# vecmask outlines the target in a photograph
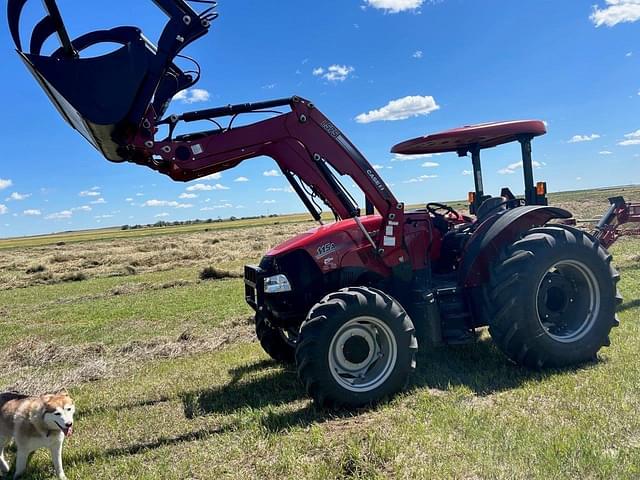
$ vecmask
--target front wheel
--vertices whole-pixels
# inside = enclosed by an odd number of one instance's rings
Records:
[[[485,292],[483,310],[487,318],[490,332],[497,346],[512,360],[527,367],[540,368],[544,366],[563,367],[594,359],[601,348],[609,345],[609,334],[612,327],[617,326],[616,305],[622,300],[615,289],[619,276],[611,264],[611,255],[592,237],[576,229],[563,226],[548,226],[530,230],[522,239],[506,247],[493,265],[491,281]]]
[[[373,403],[396,393],[405,386],[410,373],[415,367],[415,353],[417,349],[414,325],[400,304],[382,292],[368,287],[350,287],[328,295],[312,308],[301,328],[296,354],[296,360],[299,376],[309,394],[319,406],[338,407],[357,407]]]
[[[256,335],[264,351],[272,358],[278,362],[285,364],[290,364],[294,363],[295,350],[296,346],[297,338],[289,332],[277,327],[272,326],[264,315],[260,313],[256,313],[255,320],[255,325]]]

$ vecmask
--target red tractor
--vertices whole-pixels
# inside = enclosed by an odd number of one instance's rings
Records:
[[[562,223],[573,216],[564,209],[547,206],[546,184],[533,182],[531,140],[547,132],[540,121],[505,122],[466,127],[399,143],[392,151],[399,154],[454,152],[471,158],[476,189],[470,195],[470,217],[437,202],[409,212],[347,137],[309,101],[299,97],[221,107],[165,117],[170,99],[199,80],[199,72],[184,72],[174,61],[185,47],[208,31],[216,15],[213,1],[204,13],[197,13],[185,0],[153,0],[170,18],[156,47],[135,26],[92,32],[70,41],[55,1],[45,0],[45,16],[32,33],[29,51],[23,51],[18,23],[25,0],[8,0],[8,20],[18,53],[66,120],[111,161],[141,164],[180,181],[188,181],[235,167],[243,161],[260,156],[272,157],[319,226],[269,251],[258,266],[245,266],[245,298],[255,311],[256,333],[265,351],[276,360],[295,364],[307,391],[319,405],[356,407],[380,400],[402,389],[415,365],[415,351],[437,345],[473,342],[478,328],[487,326],[496,344],[513,362],[532,368],[560,367],[590,360],[608,343],[610,330],[617,325],[616,306],[622,301],[615,288],[619,277],[606,248],[617,238],[618,224],[640,218],[638,207],[617,199],[594,235]],[[519,198],[506,188],[494,197],[483,190],[480,151],[509,142],[521,143],[525,198]],[[177,124],[209,119],[215,126],[211,130],[175,136]],[[271,111],[273,118],[235,128],[232,121],[240,114]],[[365,216],[339,178],[347,176],[365,193]],[[120,44],[114,52],[84,59],[83,50],[104,42]],[[40,50],[53,33],[58,35],[62,46],[47,56]],[[329,206],[337,221],[323,226],[318,200]],[[232,117],[226,127],[219,122],[221,117]],[[161,127],[167,134],[158,139]]]

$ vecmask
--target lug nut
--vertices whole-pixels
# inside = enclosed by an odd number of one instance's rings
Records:
[[[146,141],[144,145],[148,148],[153,148],[154,144],[154,142],[152,141]]]
[[[189,25],[191,22],[191,17],[187,15],[186,14],[183,18],[183,22],[187,25]]]

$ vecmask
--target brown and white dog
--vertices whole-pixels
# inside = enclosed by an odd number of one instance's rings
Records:
[[[9,472],[9,467],[4,457],[4,450],[13,438],[17,449],[16,464],[14,479],[18,479],[25,471],[30,454],[34,451],[41,448],[48,448],[51,452],[55,472],[59,479],[66,480],[62,462],[62,448],[64,439],[73,433],[73,418],[75,411],[74,402],[65,390],[52,394],[47,394],[36,397],[27,396],[16,393],[0,393],[0,472],[5,473]]]

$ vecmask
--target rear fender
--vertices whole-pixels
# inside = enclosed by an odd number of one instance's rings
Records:
[[[573,217],[571,213],[561,208],[542,206],[525,206],[510,210],[502,214],[491,217],[480,225],[467,244],[459,273],[460,283],[466,287],[476,287],[488,281],[490,264],[496,259],[505,245],[514,242],[530,229],[544,225],[552,219],[565,219]]]

